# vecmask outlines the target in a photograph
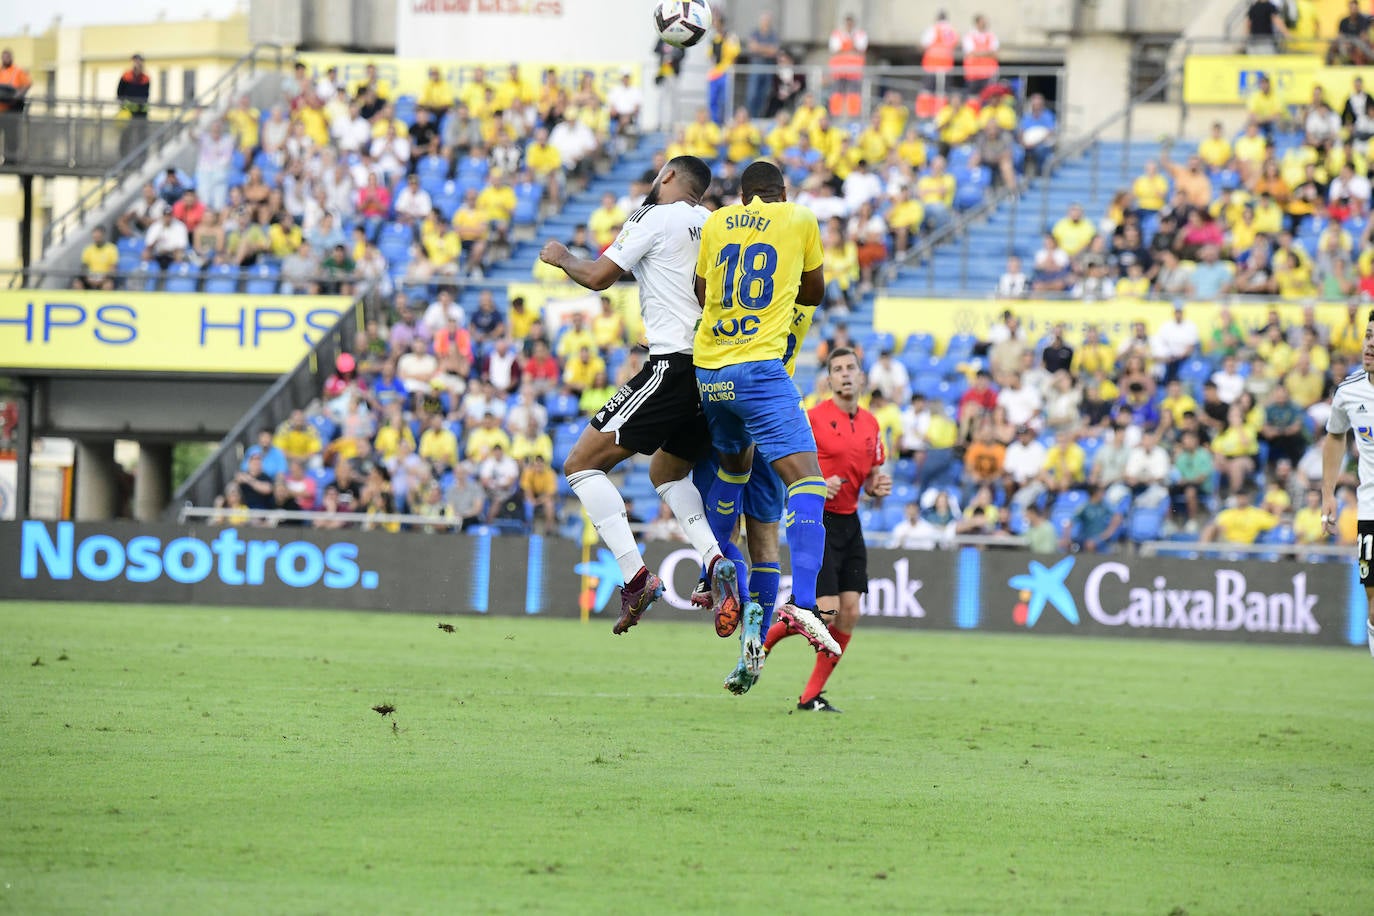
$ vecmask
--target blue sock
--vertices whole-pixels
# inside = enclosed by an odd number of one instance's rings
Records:
[[[763,611],[762,632],[766,633],[771,623],[776,604],[780,577],[780,564],[774,563],[756,563],[751,568],[748,582],[748,586],[751,600],[759,603]]]
[[[733,541],[725,541],[720,544],[724,556],[735,565],[737,577],[736,581],[742,592],[744,592],[745,585],[748,580],[748,566],[740,549]]]
[[[704,501],[710,527],[722,551],[733,560],[740,554],[736,547],[733,557],[726,548],[731,544],[741,509],[742,492],[750,477],[749,470],[737,475],[723,469],[718,469]],[[741,574],[740,581],[744,582],[745,576]]]
[[[789,486],[785,518],[793,578],[793,595],[797,606],[814,610],[816,605],[816,580],[823,561],[825,546],[825,532],[823,524],[823,515],[826,496],[826,483],[822,477],[805,477]]]

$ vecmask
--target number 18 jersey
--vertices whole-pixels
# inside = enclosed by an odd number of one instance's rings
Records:
[[[706,281],[706,298],[702,318],[695,335],[693,352],[695,366],[714,369],[748,362],[785,359],[802,272],[818,269],[824,260],[817,217],[805,208],[789,202],[766,203],[757,198],[748,204],[725,207],[712,214],[703,227],[696,274]]]

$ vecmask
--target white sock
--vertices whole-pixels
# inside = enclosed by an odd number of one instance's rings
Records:
[[[1367,632],[1369,645],[1371,653],[1371,656],[1374,656],[1374,622],[1367,622]]]
[[[606,546],[614,554],[621,569],[624,582],[631,581],[644,565],[635,538],[628,522],[627,509],[623,497],[604,472],[594,470],[575,473],[568,478],[570,486],[579,499]]]
[[[669,482],[656,487],[656,491],[672,511],[689,540],[702,558],[703,565],[709,568],[711,562],[723,554],[707,520],[703,499],[689,476],[679,480]]]

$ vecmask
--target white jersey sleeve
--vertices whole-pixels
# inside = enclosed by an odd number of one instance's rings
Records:
[[[640,261],[655,252],[663,239],[663,220],[652,218],[653,207],[647,205],[634,212],[626,221],[615,241],[603,253],[625,271],[633,271]]]
[[[1331,408],[1326,425],[1327,433],[1334,436],[1344,436],[1349,432],[1351,425],[1348,408],[1339,388],[1333,396]]]

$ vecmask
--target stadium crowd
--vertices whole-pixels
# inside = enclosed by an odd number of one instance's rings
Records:
[[[1290,328],[1273,312],[1263,324],[1224,317],[1200,328],[1183,311],[1150,334],[1142,323],[1115,341],[1092,327],[1074,348],[1061,328],[1039,340],[1028,339],[1013,308],[984,340],[962,335],[940,345],[923,333],[902,341],[864,330],[851,339],[842,317],[868,292],[882,263],[1000,183],[1013,185],[1050,155],[1055,119],[1038,96],[1018,112],[1015,97],[994,81],[975,96],[954,94],[924,119],[898,94],[887,95],[867,123],[846,122],[805,92],[763,124],[743,110],[720,126],[703,110],[674,132],[653,166],[619,197],[608,193],[567,244],[592,257],[610,244],[668,156],[698,154],[716,167],[709,206],[737,193],[739,165],[763,154],[777,158],[800,199],[823,221],[828,295],[817,352],[846,343],[865,353],[869,407],[882,422],[898,484],[891,498],[866,509],[865,527],[897,546],[938,546],[956,535],[1022,535],[1036,548],[1110,549],[1116,543],[1172,536],[1242,542],[1323,539],[1312,498],[1318,458],[1311,444],[1331,389],[1356,356],[1363,327],[1353,306],[1345,325],[1324,328],[1308,313]],[[288,104],[261,116],[241,103],[226,132],[208,126],[201,147],[234,139],[222,188],[212,160],[193,177],[169,172],[125,218],[143,262],[192,263],[203,215],[184,243],[158,247],[157,227],[201,212],[227,215],[233,228],[201,263],[275,264],[281,291],[347,291],[361,279],[377,279],[376,307],[313,408],[262,434],[222,501],[226,507],[323,509],[433,517],[432,528],[489,525],[511,530],[573,528],[559,469],[580,422],[641,365],[632,325],[608,297],[597,314],[546,328],[538,308],[482,290],[475,308],[459,304],[459,293],[508,247],[512,225],[534,225],[637,135],[638,96],[629,83],[605,96],[588,79],[563,89],[557,72],[526,94],[515,68],[504,78],[444,94],[439,73],[411,106],[373,78],[343,93],[331,77],[300,76]],[[1047,284],[1039,269],[998,291],[1005,296],[1095,287],[1105,294],[1206,298],[1212,263],[1237,252],[1233,229],[1211,245],[1192,227],[1246,226],[1275,199],[1287,209],[1264,268],[1246,263],[1274,285],[1245,292],[1291,291],[1282,271],[1301,270],[1305,239],[1347,194],[1303,210],[1262,182],[1288,133],[1257,118],[1245,135],[1259,131],[1268,150],[1252,173],[1243,138],[1209,145],[1180,166],[1164,155],[1096,221],[1076,207],[1044,239],[1062,273]],[[648,534],[672,537],[641,468],[631,466],[624,488]],[[1292,155],[1321,180],[1350,143],[1315,145],[1306,133]],[[245,244],[235,208],[251,197],[268,246]],[[303,249],[347,258],[312,272],[289,262]],[[590,136],[579,157],[565,155],[569,134]],[[403,132],[423,155],[394,155]],[[1241,252],[1258,252],[1266,234],[1258,231]],[[266,125],[286,121],[281,146]],[[1242,291],[1222,281],[1211,295]]]

